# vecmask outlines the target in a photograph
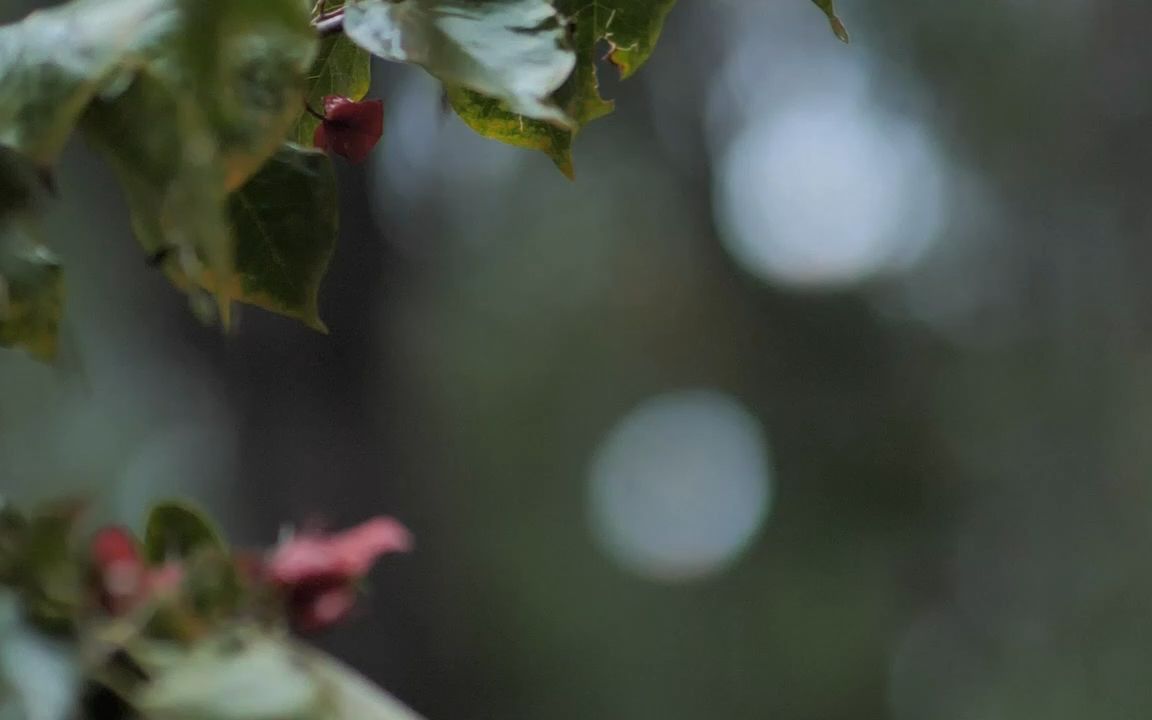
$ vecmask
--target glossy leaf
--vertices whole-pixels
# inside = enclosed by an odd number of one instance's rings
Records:
[[[371,75],[371,55],[343,34],[334,34],[322,40],[316,58],[309,72],[305,94],[306,101],[313,110],[322,111],[325,96],[345,96],[353,101],[361,101],[369,91]],[[302,111],[290,138],[299,145],[309,146],[312,142],[315,131],[321,121],[309,112]]]
[[[597,45],[606,41],[610,48],[608,57],[624,77],[630,76],[647,60],[656,44],[666,16],[676,0],[557,0],[556,9],[573,24],[572,41],[575,49],[576,61],[573,72],[553,96],[555,101],[573,124],[569,129],[555,128],[480,93],[457,89],[450,90],[449,97],[454,109],[467,124],[482,135],[523,147],[539,149],[547,153],[566,175],[573,175],[571,151],[573,139],[582,126],[611,112],[614,105],[600,96],[595,64],[600,56]]]
[[[481,4],[471,0],[354,0],[345,4],[344,31],[351,39],[374,54],[387,60],[419,64],[447,85],[465,87],[503,102],[511,111],[535,119],[572,127],[572,121],[550,97],[570,75],[577,59],[569,47],[561,16],[548,0],[492,0]]]
[[[231,198],[230,206],[237,239],[235,281],[226,291],[228,296],[293,317],[318,330],[326,330],[318,312],[319,287],[334,248],[337,228],[337,188],[330,160],[321,152],[287,144],[270,160],[261,171]]]

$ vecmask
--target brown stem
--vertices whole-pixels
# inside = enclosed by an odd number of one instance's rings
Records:
[[[337,34],[343,31],[344,16],[343,11],[337,11],[331,15],[320,18],[314,22],[314,26],[321,38]]]

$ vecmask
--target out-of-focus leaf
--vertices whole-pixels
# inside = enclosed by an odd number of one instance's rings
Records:
[[[475,92],[450,90],[451,105],[467,124],[482,135],[523,147],[529,147],[545,151],[566,175],[572,176],[571,146],[576,133],[586,124],[611,112],[614,104],[600,97],[596,68],[600,54],[597,48],[602,41],[609,44],[608,58],[625,78],[634,73],[649,57],[657,41],[665,18],[676,0],[556,0],[556,9],[573,24],[572,37],[576,58],[575,69],[554,95],[554,100],[572,123],[569,129],[555,128],[517,111],[505,103],[493,103],[491,99]]]
[[[87,105],[116,74],[130,52],[142,26],[155,9],[156,0],[117,0],[111,3],[88,0],[63,5],[34,13],[21,22],[0,28],[0,143],[15,149],[40,166],[46,166],[54,160]]]
[[[57,346],[57,333],[63,305],[63,278],[61,265],[56,256],[36,239],[27,227],[9,222],[6,226],[0,225],[0,347],[23,347],[36,358],[47,361],[55,357]]]
[[[67,720],[73,716],[80,686],[80,674],[75,649],[69,645],[46,637],[22,621],[19,608],[19,600],[13,593],[0,591],[0,717],[16,720]]]
[[[153,680],[143,687],[136,699],[136,704],[146,716],[171,720],[320,720],[321,685],[287,642],[250,628],[241,628],[208,638],[181,656],[166,655],[162,666],[149,668],[155,673]]]
[[[320,684],[322,692],[322,717],[326,720],[422,720],[422,718],[390,694],[367,680],[359,673],[328,655],[304,646],[297,646],[297,652],[316,681]]]
[[[371,55],[342,33],[328,36],[322,40],[315,60],[309,73],[305,95],[308,105],[318,112],[322,112],[325,97],[330,96],[346,97],[353,101],[363,100],[369,89],[371,76]],[[320,120],[307,111],[302,111],[290,138],[301,146],[310,146]]]
[[[74,555],[72,543],[76,526],[84,507],[80,501],[66,500],[57,502],[40,510],[29,519],[20,553],[20,581],[25,609],[29,616],[38,623],[52,630],[65,630],[70,627],[82,602],[83,586],[77,559]]]
[[[822,10],[827,17],[832,30],[838,39],[846,43],[850,42],[850,37],[846,27],[838,15],[836,11],[834,0],[813,0],[814,4]]]
[[[36,214],[43,208],[45,191],[43,179],[25,158],[0,145],[0,346],[7,347],[21,346],[40,359],[49,360],[55,355],[58,325],[63,302],[62,272],[58,259],[39,241]]]
[[[561,17],[547,0],[496,0],[480,3],[470,0],[352,0],[344,6],[344,32],[356,43],[384,59],[421,65],[447,85],[465,87],[501,101],[514,113],[570,127],[573,121],[551,100],[552,93],[570,76],[576,59],[568,44]]]
[[[20,558],[27,529],[27,519],[0,497],[0,585],[6,585],[10,586],[18,582],[18,575],[20,568]]]
[[[286,144],[231,200],[231,210],[237,238],[236,275],[227,293],[231,297],[293,317],[318,330],[326,330],[318,312],[318,290],[334,248],[337,226],[337,187],[330,160],[324,153]]]
[[[234,283],[236,250],[227,213],[228,193],[242,186],[279,146],[300,112],[305,75],[312,62],[316,43],[305,3],[298,0],[155,0],[165,3],[164,23],[147,35],[140,66],[122,92],[106,95],[91,107],[84,121],[85,130],[112,163],[124,185],[137,237],[150,254],[169,257],[163,266],[171,279],[180,287],[216,288],[221,314],[227,322],[230,299],[226,290]]]
[[[214,551],[225,551],[225,544],[220,533],[205,514],[188,504],[178,501],[166,501],[153,506],[147,520],[144,542],[144,548],[147,559],[154,564],[170,559],[185,558],[204,548]]]

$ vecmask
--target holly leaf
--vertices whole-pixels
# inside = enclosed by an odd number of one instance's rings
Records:
[[[44,360],[52,360],[56,351],[58,326],[63,304],[63,281],[60,261],[40,242],[35,215],[42,210],[46,193],[43,180],[26,159],[10,149],[0,146],[0,347],[23,347],[35,357]]]
[[[575,53],[575,66],[569,77],[554,93],[553,100],[572,122],[567,128],[555,128],[521,112],[497,96],[476,87],[472,91],[450,88],[449,98],[454,109],[467,124],[482,135],[523,147],[538,149],[547,153],[564,173],[571,177],[573,173],[571,150],[574,138],[583,126],[611,112],[614,104],[600,96],[596,67],[599,43],[608,43],[608,57],[625,79],[636,72],[653,51],[667,15],[676,0],[556,0],[556,10],[572,24],[571,40]]]
[[[328,36],[321,41],[317,55],[308,76],[305,97],[309,107],[320,112],[326,96],[342,96],[354,101],[361,101],[369,91],[371,76],[371,55],[342,33]],[[290,137],[294,143],[309,147],[320,120],[305,110],[300,115]]]
[[[224,552],[226,547],[221,534],[204,513],[189,504],[178,501],[166,501],[154,505],[148,516],[144,537],[144,553],[150,563],[157,564],[176,558],[188,558],[202,549]]]
[[[813,0],[814,4],[823,11],[828,19],[831,28],[836,37],[845,43],[850,43],[850,37],[846,27],[837,14],[835,7],[834,0]]]
[[[352,0],[344,5],[344,32],[354,42],[386,60],[419,64],[447,85],[464,87],[502,101],[511,111],[538,120],[571,127],[574,122],[550,97],[570,75],[577,60],[568,43],[562,19],[548,0],[493,0],[483,3],[465,0]]]
[[[334,248],[337,228],[337,187],[330,160],[321,152],[286,144],[259,173],[231,198],[230,207],[237,238],[235,283],[227,291],[230,297],[302,320],[309,327],[324,331],[325,327],[318,314],[318,290]]]

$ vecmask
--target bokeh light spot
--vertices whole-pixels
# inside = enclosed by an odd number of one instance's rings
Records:
[[[769,449],[760,423],[731,396],[708,390],[675,391],[647,401],[625,416],[604,440],[593,458],[590,476],[590,512],[597,541],[617,563],[641,577],[666,582],[693,580],[717,573],[729,565],[746,548],[765,521],[771,501],[772,479]]]
[[[721,160],[716,185],[718,211],[726,248],[746,270],[769,282],[806,287],[832,287],[849,285],[911,265],[936,236],[942,223],[943,169],[940,154],[922,126],[876,110],[857,100],[820,95],[803,100],[786,110],[749,122],[734,138]]]

